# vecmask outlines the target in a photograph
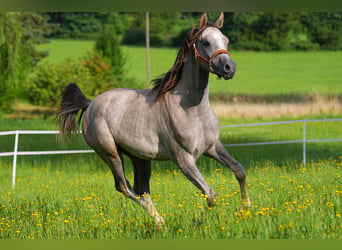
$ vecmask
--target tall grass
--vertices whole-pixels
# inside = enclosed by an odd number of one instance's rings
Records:
[[[215,208],[207,210],[205,198],[174,166],[167,163],[154,163],[151,181],[151,195],[156,207],[164,217],[167,230],[157,231],[151,218],[137,204],[115,191],[110,171],[96,158],[69,158],[60,161],[56,165],[53,160],[48,162],[34,160],[22,161],[18,167],[18,175],[16,188],[11,190],[10,177],[11,167],[1,160],[0,169],[0,239],[82,239],[86,238],[97,239],[284,239],[340,239],[342,234],[341,205],[342,188],[341,181],[341,157],[337,160],[314,162],[305,167],[290,163],[279,167],[268,161],[258,162],[247,168],[249,192],[252,200],[252,206],[248,209],[241,209],[241,201],[238,183],[230,172],[213,161],[202,158],[198,161],[202,173],[208,183],[218,193],[218,203]],[[132,181],[132,168],[129,163],[126,170],[127,178]],[[94,165],[98,165],[95,171]]]
[[[341,143],[313,143],[307,145],[308,163],[304,168],[302,164],[302,145],[298,144],[227,148],[229,152],[245,166],[252,205],[250,209],[241,209],[241,202],[239,186],[230,170],[204,157],[200,158],[197,164],[205,179],[218,195],[218,204],[215,208],[207,210],[205,198],[183,175],[174,164],[167,162],[153,162],[151,183],[151,195],[156,207],[165,219],[167,231],[156,231],[153,220],[137,205],[115,190],[113,178],[109,169],[96,154],[64,156],[28,156],[18,157],[16,188],[11,189],[12,158],[0,158],[0,239],[78,239],[82,238],[115,239],[277,239],[340,239],[342,234],[341,205],[342,188],[341,175],[342,158],[340,150]],[[221,138],[224,143],[298,139],[302,137],[302,124],[292,124],[253,128],[222,129]],[[20,138],[19,150],[44,150],[56,147],[63,147],[54,136],[35,136],[25,135]],[[340,134],[341,126],[337,123],[307,124],[307,139],[334,137]],[[13,147],[13,138],[1,139],[1,149],[11,151]],[[126,177],[133,184],[133,169],[125,157]],[[80,138],[73,138],[71,148],[84,146]]]

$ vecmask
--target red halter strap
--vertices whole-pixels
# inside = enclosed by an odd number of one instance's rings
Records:
[[[200,59],[208,63],[210,71],[210,72],[214,73],[214,71],[212,67],[212,60],[218,55],[223,53],[228,54],[230,58],[232,58],[231,57],[230,53],[226,50],[222,49],[223,50],[219,50],[214,53],[209,60],[205,58],[201,55],[198,52],[195,43],[196,43],[196,39],[193,43],[194,50],[195,54],[195,58],[196,58],[200,66],[201,66],[200,61]]]

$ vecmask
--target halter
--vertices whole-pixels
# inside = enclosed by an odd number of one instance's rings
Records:
[[[223,49],[221,50],[216,51],[213,55],[214,56],[211,56],[209,60],[205,58],[201,55],[198,52],[195,44],[197,39],[195,39],[193,43],[194,50],[195,54],[195,58],[196,58],[200,66],[201,66],[200,61],[200,59],[208,63],[209,67],[211,73],[215,73],[212,67],[212,60],[218,55],[223,53],[228,54],[230,58],[232,58],[231,57],[230,53],[226,50]]]

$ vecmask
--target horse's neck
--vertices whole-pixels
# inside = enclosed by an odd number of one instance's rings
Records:
[[[177,98],[180,98],[180,104],[184,109],[189,108],[196,108],[194,107],[203,108],[209,108],[209,87],[208,83],[209,79],[209,73],[203,70],[197,62],[193,56],[189,56],[188,60],[184,63],[182,75],[179,82],[175,88],[173,92]]]

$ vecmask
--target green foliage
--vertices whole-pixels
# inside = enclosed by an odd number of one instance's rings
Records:
[[[49,22],[54,24],[58,24],[51,36],[55,37],[64,38],[72,38],[91,39],[95,38],[100,30],[102,25],[101,18],[103,18],[103,13],[87,12],[49,12],[45,13],[51,18]]]
[[[145,35],[145,31],[141,29],[130,29],[125,31],[123,38],[122,43],[128,45],[144,45],[145,43],[145,39],[146,39]]]
[[[235,49],[260,50],[315,50],[320,48],[332,50],[336,50],[341,49],[342,39],[342,13],[336,12],[245,12],[226,12],[224,25],[221,30],[228,36]],[[122,43],[128,45],[145,45],[145,12],[125,13],[112,12],[89,13],[66,13],[62,12],[54,13],[47,13],[51,18],[50,22],[60,25],[53,35],[55,37],[80,38],[94,38],[100,31],[101,27],[106,27],[112,30],[122,38]],[[189,31],[193,25],[197,25],[202,13],[172,12],[150,12],[150,41],[152,46],[174,46],[178,47],[181,42],[180,38],[184,37],[183,30]],[[219,12],[209,12],[208,15],[209,20],[214,21],[219,16]]]
[[[24,49],[30,56],[30,65],[34,67],[42,59],[48,56],[48,51],[39,51],[35,48],[41,44],[47,43],[50,41],[46,37],[53,31],[54,25],[48,23],[48,17],[44,15],[38,13],[32,12],[22,12],[17,15],[17,22],[21,24],[22,30],[22,38],[21,38]]]
[[[30,82],[28,94],[30,101],[35,104],[49,106],[57,106],[60,102],[61,97],[64,90],[67,85],[73,82],[76,82],[88,97],[96,97],[98,94],[111,88],[117,87],[119,83],[117,77],[114,75],[109,62],[99,54],[95,53],[90,54],[81,61],[77,61],[67,60],[60,64],[59,63],[55,64],[45,63],[38,66],[36,71]]]
[[[125,59],[121,49],[120,46],[119,40],[113,31],[111,31],[108,29],[104,29],[100,34],[96,40],[95,45],[95,51],[96,51],[104,57],[108,59],[112,67],[113,72],[118,78],[120,81],[123,77],[123,70],[125,63]]]
[[[12,101],[16,96],[20,95],[24,88],[22,88],[27,80],[27,77],[32,67],[36,65],[38,61],[47,56],[47,52],[37,51],[35,46],[48,41],[43,37],[48,31],[50,26],[46,24],[47,18],[39,14],[27,12],[21,13],[10,13],[0,13],[0,107],[5,108],[10,107]]]
[[[28,51],[26,51],[22,41],[22,29],[20,25],[16,20],[18,14],[14,13],[0,13],[0,108],[8,108],[15,96],[17,87],[24,80],[29,68],[29,56]]]
[[[124,33],[125,32],[127,23],[129,20],[128,16],[115,12],[110,12],[108,15],[108,16],[105,23],[105,28],[110,30],[112,31],[119,36],[122,36]]]
[[[85,77],[86,72],[82,72],[81,64],[77,64],[69,62],[65,62],[67,63],[53,65],[49,63],[45,63],[37,67],[34,77],[30,81],[28,93],[28,97],[33,104],[51,106],[56,106],[59,102],[60,96],[62,96],[63,87],[66,87],[68,83],[72,83],[75,77]]]
[[[40,105],[51,106],[57,106],[60,104],[62,93],[67,85],[73,82],[77,83],[86,96],[93,99],[101,93],[114,88],[125,87],[139,88],[142,86],[134,80],[117,76],[110,61],[99,53],[93,52],[95,53],[90,53],[82,60],[67,60],[60,63],[51,64],[47,62],[38,66],[34,75],[30,81],[28,93],[27,95],[32,103]]]
[[[333,13],[319,12],[317,13],[306,13],[302,18],[303,23],[307,29],[308,34],[311,39],[313,43],[319,44],[321,48],[331,50],[342,50],[342,13]]]
[[[186,29],[184,30],[183,30],[176,36],[172,38],[171,45],[174,47],[179,47],[181,46],[183,42],[186,38],[189,33],[189,30],[191,29]]]

